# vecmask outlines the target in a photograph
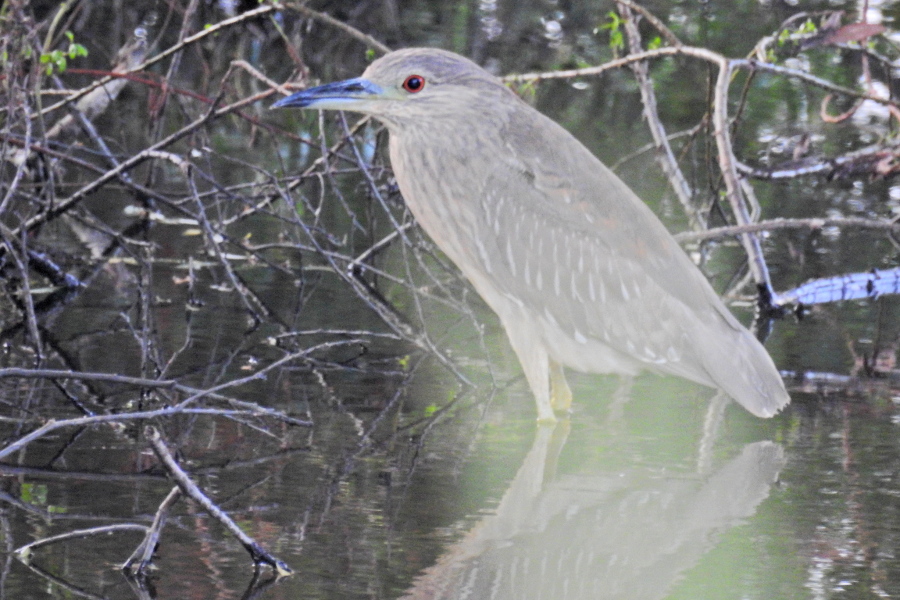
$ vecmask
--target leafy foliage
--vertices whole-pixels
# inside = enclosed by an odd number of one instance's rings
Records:
[[[55,50],[41,54],[39,60],[42,65],[45,65],[45,73],[49,76],[55,73],[60,74],[66,71],[68,64],[68,60],[87,56],[88,52],[85,46],[74,41],[74,34],[70,31],[66,31],[65,34],[70,43],[65,50]]]

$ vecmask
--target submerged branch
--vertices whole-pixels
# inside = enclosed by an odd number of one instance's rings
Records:
[[[147,526],[135,524],[126,523],[124,524],[116,524],[72,531],[36,540],[18,548],[14,551],[17,557],[26,564],[30,564],[34,550],[46,545],[76,539],[80,539],[98,535],[106,535],[123,531],[133,531],[148,532]]]
[[[157,456],[183,494],[198,503],[214,518],[218,521],[236,537],[248,552],[256,565],[263,564],[269,565],[278,576],[285,576],[293,573],[292,569],[286,564],[269,553],[247,534],[223,511],[207,496],[200,489],[180,467],[164,442],[156,428],[148,427],[145,432],[148,440]]]
[[[152,562],[152,556],[158,545],[160,536],[170,510],[182,495],[181,488],[175,485],[160,505],[149,528],[145,528],[145,536],[129,558],[125,562],[121,568],[132,575],[144,575]]]

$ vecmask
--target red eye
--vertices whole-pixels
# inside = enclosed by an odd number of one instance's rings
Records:
[[[402,85],[403,89],[410,93],[417,93],[424,89],[425,83],[424,77],[417,75],[410,75],[405,80]]]

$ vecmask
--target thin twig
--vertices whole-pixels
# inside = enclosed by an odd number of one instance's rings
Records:
[[[672,46],[681,46],[682,42],[663,22],[645,7],[629,0],[616,0],[617,4],[624,6],[634,11],[639,13],[665,38],[666,42]]]
[[[228,417],[243,416],[266,416],[267,411],[235,410],[204,408],[176,407],[166,407],[161,409],[114,414],[89,416],[60,420],[50,420],[37,429],[13,442],[0,450],[0,460],[1,460],[23,448],[32,442],[52,432],[63,428],[80,427],[103,423],[107,423],[168,417],[184,414],[195,414]]]
[[[155,453],[166,469],[169,474],[184,494],[199,504],[237,538],[249,553],[256,566],[262,563],[269,565],[278,576],[285,576],[293,573],[292,569],[285,563],[275,557],[265,550],[247,534],[223,511],[207,496],[200,489],[180,467],[166,445],[162,440],[159,431],[153,427],[146,427],[145,434]]]
[[[728,93],[732,71],[732,63],[723,59],[719,64],[719,71],[715,85],[715,96],[712,116],[720,170],[725,184],[726,194],[738,225],[747,225],[751,222],[735,165],[736,161],[730,137],[728,111]],[[775,299],[768,270],[758,238],[751,233],[743,233],[740,238],[748,257],[750,269],[753,274],[755,283],[764,290],[761,301],[768,302]]]
[[[360,41],[383,54],[385,54],[391,51],[389,47],[369,35],[364,33],[357,29],[324,13],[315,10],[301,3],[288,1],[284,3],[284,6],[291,9],[306,15],[316,20],[320,21],[347,33],[352,37]]]
[[[30,218],[14,230],[17,235],[22,231],[29,231],[69,210],[74,206],[112,180],[117,178],[123,173],[154,157],[153,152],[161,150],[176,142],[203,126],[209,121],[235,111],[239,108],[257,101],[259,97],[253,96],[236,102],[209,113],[185,126],[148,148],[135,154],[114,168],[107,170],[104,174],[66,198],[59,201],[51,208]]]
[[[878,230],[891,231],[900,228],[900,224],[885,220],[858,218],[810,218],[802,219],[781,218],[746,224],[714,228],[699,232],[685,232],[674,235],[675,239],[681,243],[696,242],[765,231],[773,231],[783,229],[804,229],[817,230],[828,227],[839,227],[843,228],[852,227]]]
[[[178,500],[182,494],[180,487],[175,485],[160,505],[149,528],[145,528],[146,532],[144,538],[131,555],[122,566],[123,570],[132,574],[143,574],[152,562],[152,556],[158,544],[159,539],[170,509]]]
[[[631,68],[638,82],[641,95],[644,115],[657,149],[656,157],[680,203],[684,212],[687,216],[692,229],[699,230],[705,229],[706,225],[705,220],[694,204],[692,190],[679,166],[669,142],[669,138],[659,116],[653,82],[650,77],[646,62],[632,64]],[[620,11],[625,19],[625,27],[629,43],[629,52],[638,54],[641,50],[639,32],[631,10],[633,6],[630,2],[620,2]],[[641,10],[644,16],[652,14],[645,10]]]
[[[84,529],[76,530],[40,539],[20,547],[15,550],[17,557],[27,564],[31,559],[34,550],[48,544],[77,539],[98,535],[105,535],[121,531],[135,531],[148,532],[147,526],[135,524],[124,523]]]
[[[629,65],[636,62],[681,55],[693,57],[719,65],[724,61],[729,61],[734,68],[766,71],[798,79],[825,90],[854,98],[866,99],[883,105],[897,106],[897,102],[889,98],[880,97],[835,84],[829,81],[799,70],[749,59],[729,59],[718,53],[705,48],[688,46],[660,48],[626,56],[597,66],[574,69],[507,75],[501,79],[510,82],[532,82],[553,79],[568,79],[587,76],[594,76]]]
[[[137,72],[146,70],[153,65],[180,51],[185,47],[198,42],[209,36],[214,36],[223,29],[253,19],[259,16],[279,10],[281,7],[276,4],[270,4],[248,11],[205,28],[195,34],[188,37],[147,60],[122,73],[108,75],[75,92],[64,100],[43,109],[39,114],[43,116],[74,102],[96,89],[125,74]]]

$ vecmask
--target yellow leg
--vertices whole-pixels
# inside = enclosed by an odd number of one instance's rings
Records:
[[[572,393],[567,383],[564,371],[562,366],[551,359],[549,360],[550,378],[551,405],[555,412],[570,413],[572,401]]]

